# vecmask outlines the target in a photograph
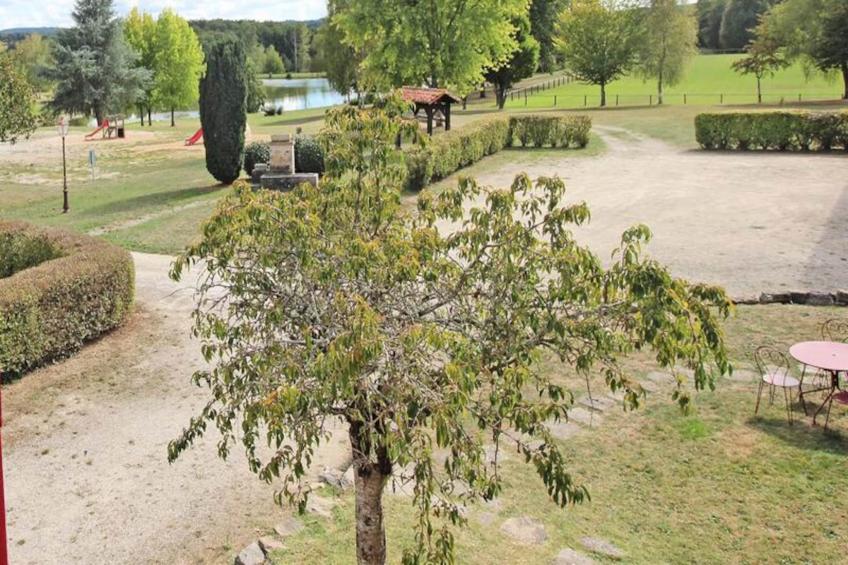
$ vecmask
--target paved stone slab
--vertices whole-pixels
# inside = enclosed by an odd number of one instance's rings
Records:
[[[336,504],[333,500],[319,496],[310,495],[307,504],[307,511],[327,519],[333,518],[332,511]]]
[[[603,420],[602,416],[598,413],[594,413],[584,408],[578,407],[568,410],[568,420],[587,426],[596,426],[601,424]]]
[[[603,412],[616,406],[616,402],[608,398],[602,396],[594,397],[584,396],[577,402],[584,407],[600,412]]]
[[[325,467],[318,477],[320,481],[330,486],[345,490],[353,486],[352,480],[349,481],[346,474],[339,470],[334,468]]]
[[[595,561],[589,556],[570,548],[565,548],[559,552],[552,562],[552,565],[594,565]]]
[[[648,380],[658,384],[674,384],[675,378],[671,374],[666,372],[652,371],[647,374],[646,377]]]
[[[660,391],[660,386],[656,382],[646,379],[639,382],[640,386],[646,391],[654,393]]]
[[[614,559],[622,559],[625,555],[624,551],[608,541],[603,539],[591,537],[585,537],[580,540],[580,542],[588,551]]]
[[[501,526],[501,531],[508,535],[517,542],[528,545],[540,545],[548,538],[543,525],[539,522],[527,516],[520,517],[507,519]]]
[[[275,532],[282,538],[285,538],[300,532],[304,527],[301,521],[293,516],[289,516],[284,519],[274,527]]]
[[[259,539],[258,542],[261,547],[266,554],[276,550],[283,549],[284,545],[281,541],[271,536],[264,536]]]
[[[234,560],[234,565],[262,565],[265,561],[265,554],[258,542],[253,542],[242,550]]]
[[[583,429],[575,423],[562,420],[555,422],[552,421],[548,423],[548,426],[552,435],[561,440],[565,440],[580,432]]]

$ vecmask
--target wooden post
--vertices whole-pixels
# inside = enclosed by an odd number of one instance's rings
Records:
[[[724,93],[720,94],[720,104],[723,104],[723,100],[724,96],[723,94]]]
[[[619,96],[620,95],[616,94],[616,106],[619,106]]]
[[[649,106],[652,106],[652,102],[653,96],[651,95],[649,95]]]
[[[558,106],[557,105],[557,95],[554,95],[554,107]]]
[[[451,102],[445,102],[444,105],[445,127],[445,131],[450,131],[451,127]]]
[[[802,95],[800,92],[798,95],[798,102],[800,103],[802,99]]]
[[[588,106],[587,105],[587,95],[584,95],[584,107]]]
[[[688,104],[687,103],[687,94],[684,93],[683,97],[684,99],[684,105]]]
[[[525,106],[526,108],[528,101],[528,97],[526,89],[525,91]]]
[[[432,137],[433,134],[433,110],[431,106],[424,107],[427,118],[427,134]]]

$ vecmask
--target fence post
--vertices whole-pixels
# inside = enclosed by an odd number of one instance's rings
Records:
[[[653,96],[651,95],[653,94],[649,95],[649,106],[652,106]]]
[[[684,93],[683,97],[684,103],[685,106],[687,103],[687,94]]]
[[[616,94],[616,106],[619,106],[619,96],[620,95]]]
[[[802,95],[800,92],[798,95],[798,102],[800,103],[802,99]]]
[[[723,104],[724,95],[723,94],[724,93],[720,94],[720,104]]]
[[[557,95],[554,95],[554,107],[558,106],[557,105]]]
[[[525,90],[525,107],[527,106],[528,100],[527,93]]]
[[[587,106],[587,95],[584,95],[584,107]]]

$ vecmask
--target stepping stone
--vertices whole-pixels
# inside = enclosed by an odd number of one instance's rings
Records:
[[[527,516],[507,519],[501,526],[501,531],[508,535],[517,542],[527,545],[540,545],[548,538],[543,525],[539,522]]]
[[[284,545],[281,541],[273,537],[269,536],[259,538],[258,542],[262,549],[266,554],[276,550],[283,549]]]
[[[559,552],[552,562],[552,565],[594,565],[595,561],[589,556],[570,548],[565,548]]]
[[[308,500],[306,510],[321,517],[328,519],[333,519],[332,509],[335,507],[335,501],[319,496],[311,495]]]
[[[574,423],[563,420],[556,422],[549,422],[548,426],[551,433],[554,437],[561,440],[565,440],[580,432],[583,428]]]
[[[582,398],[577,402],[585,407],[599,412],[603,412],[615,406],[616,402],[610,399],[603,397],[589,397],[587,396]]]
[[[645,376],[648,380],[657,384],[675,384],[675,379],[671,374],[664,372],[660,372],[654,371],[649,373]]]
[[[625,552],[610,542],[599,538],[589,537],[584,537],[579,542],[588,550],[594,553],[613,559],[621,559],[625,556]]]
[[[345,490],[353,486],[353,481],[349,482],[346,474],[336,468],[325,467],[322,472],[318,475],[318,479],[329,486],[333,486],[342,490]]]
[[[615,401],[616,404],[621,404],[625,397],[625,393],[623,389],[619,389],[614,392],[610,390],[606,391],[605,397],[611,400]]]
[[[296,534],[301,531],[304,527],[301,521],[294,517],[290,516],[284,519],[274,527],[274,530],[282,539]]]
[[[266,558],[265,553],[258,542],[253,542],[242,550],[234,560],[234,565],[260,565],[264,563]]]
[[[591,412],[583,408],[578,407],[568,410],[567,414],[569,420],[587,426],[600,425],[604,419],[599,415],[601,414]]]
[[[660,386],[655,382],[648,380],[639,381],[639,385],[645,390],[649,392],[655,393],[660,390]]]

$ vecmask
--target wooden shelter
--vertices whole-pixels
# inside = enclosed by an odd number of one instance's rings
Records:
[[[461,99],[450,93],[447,89],[435,88],[425,88],[403,87],[401,92],[402,98],[406,101],[414,104],[414,114],[417,119],[419,113],[423,110],[426,116],[427,124],[427,133],[432,136],[433,132],[433,123],[437,113],[440,113],[444,119],[444,125],[445,131],[449,131],[451,127],[450,117],[452,104],[461,102]]]

